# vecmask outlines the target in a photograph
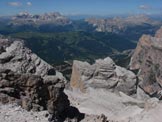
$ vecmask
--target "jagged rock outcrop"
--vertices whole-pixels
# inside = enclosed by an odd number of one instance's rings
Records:
[[[140,81],[139,83],[139,87],[145,91],[149,96],[154,97],[158,97],[160,100],[162,97],[162,58],[162,28],[159,30],[158,30],[154,37],[153,37],[149,35],[143,35],[140,39],[133,55],[131,59],[130,65],[130,69],[133,70],[139,70],[138,75]]]
[[[65,112],[67,113],[68,109],[69,111],[70,104],[68,98],[65,94],[64,91],[66,80],[61,73],[57,71],[50,65],[41,59],[29,49],[25,47],[23,41],[19,40],[11,39],[6,39],[2,37],[0,40],[0,102],[4,104],[9,103],[16,103],[22,106],[24,109],[29,110],[33,110],[37,111],[44,110],[48,110],[51,116],[50,118],[55,121],[58,122],[63,121],[61,120],[67,117],[64,113]]]
[[[108,57],[102,60],[100,58],[98,61],[97,59],[95,64],[91,65],[88,63],[87,62],[75,61],[73,63],[72,73],[71,80],[70,84],[73,89],[78,89],[82,92],[86,92],[88,88],[92,88],[96,89],[99,88],[116,91],[121,91],[125,93],[130,95],[135,93],[136,91],[136,77],[134,73],[116,65],[115,64],[112,59]]]
[[[159,99],[155,98],[148,99],[144,101],[143,99],[141,100],[134,98],[135,94],[133,97],[127,95],[130,95],[135,92],[137,88],[136,85],[138,84],[136,79],[136,75],[132,72],[116,65],[115,64],[110,58],[106,58],[102,60],[98,60],[92,65],[86,62],[76,61],[73,62],[72,75],[70,84],[73,89],[74,90],[65,90],[65,92],[70,100],[72,105],[78,108],[80,112],[82,112],[89,115],[99,115],[103,114],[109,119],[105,121],[127,122],[135,122],[137,118],[137,120],[142,122],[145,121],[157,120],[159,122],[160,118],[159,114],[152,113],[157,107],[159,103]],[[156,120],[154,117],[145,117],[149,115],[150,115],[156,116]],[[111,92],[113,91],[118,91],[116,92]],[[92,120],[87,120],[90,121]]]
[[[59,117],[59,115],[63,113],[69,106],[69,102],[67,97],[63,91],[64,89],[64,81],[63,81],[56,76],[46,76],[44,79],[37,75],[25,74],[19,74],[15,73],[10,70],[6,70],[2,69],[0,71],[0,102],[4,104],[9,103],[16,103],[21,105],[24,109],[28,110],[32,110],[36,111],[45,110],[47,109],[49,113],[53,114],[55,117]]]
[[[158,38],[162,38],[162,27],[155,33],[155,37]]]
[[[46,75],[56,75],[63,78],[62,74],[56,71],[55,70],[52,66],[48,64],[31,51],[30,49],[26,48],[22,40],[18,40],[6,39],[1,38],[0,41],[0,68],[3,69],[10,69],[15,72],[20,73],[29,73],[37,75],[45,76]]]

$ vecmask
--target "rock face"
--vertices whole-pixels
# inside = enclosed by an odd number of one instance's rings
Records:
[[[139,76],[140,81],[139,83],[139,87],[143,89],[147,94],[153,97],[154,96],[158,97],[160,100],[162,97],[162,79],[161,81],[162,75],[162,54],[162,28],[159,30],[158,30],[154,37],[153,37],[149,35],[143,35],[138,43],[137,48],[136,48],[131,60],[130,65],[130,69],[135,70],[139,70],[138,76]]]
[[[52,120],[53,118],[56,122],[58,121],[60,122],[61,117],[59,116],[66,116],[62,113],[66,111],[67,111],[69,107],[69,102],[68,98],[63,91],[65,86],[66,81],[62,74],[58,72],[50,65],[41,59],[29,49],[25,47],[23,42],[21,41],[1,38],[0,41],[0,102],[4,104],[9,103],[16,103],[21,105],[24,109],[29,110],[36,110],[34,111],[47,110],[52,116]]]
[[[64,81],[55,76],[47,76],[43,79],[39,76],[35,75],[23,74],[17,74],[9,70],[0,70],[0,102],[4,104],[9,103],[17,103],[21,105],[22,107],[23,108],[27,110],[32,110],[37,111],[44,110],[48,109],[49,113],[54,114],[56,117],[63,113],[65,109],[69,107],[69,102],[66,95],[65,95],[63,91],[64,89]]]
[[[86,62],[76,61],[73,62],[73,66],[71,80],[70,84],[73,89],[72,91],[68,90],[64,90],[70,100],[72,105],[78,108],[80,112],[90,115],[99,115],[103,114],[109,119],[105,121],[124,122],[146,122],[148,121],[152,122],[156,121],[160,122],[160,114],[155,112],[161,105],[157,98],[149,98],[138,86],[138,94],[141,94],[149,99],[145,100],[140,100],[133,97],[129,96],[136,92],[137,86],[138,83],[136,79],[136,75],[132,72],[116,65],[110,58],[106,58],[102,60],[98,60],[92,65]],[[87,121],[97,121],[97,119],[93,120],[91,119]]]
[[[130,95],[136,92],[136,77],[134,73],[123,68],[115,65],[115,64],[112,59],[109,58],[109,57],[102,60],[101,59],[97,60],[95,64],[91,65],[88,63],[87,62],[75,61],[73,63],[72,73],[71,80],[70,84],[73,89],[78,89],[82,92],[86,92],[88,88],[99,89],[99,88],[116,91],[121,91],[125,93]]]
[[[29,73],[37,75],[45,76],[46,75],[56,75],[62,77],[60,72],[55,71],[55,70],[52,66],[48,64],[44,61],[41,59],[29,49],[25,47],[23,41],[15,41],[17,40],[11,41],[11,39],[5,39],[1,38],[0,41],[0,68],[3,69],[10,69],[15,72],[20,73]]]

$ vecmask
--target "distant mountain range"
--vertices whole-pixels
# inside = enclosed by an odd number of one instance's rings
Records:
[[[31,25],[38,25],[47,24],[51,23],[49,24],[64,25],[69,24],[72,22],[69,19],[57,12],[51,13],[47,13],[40,15],[32,15],[26,12],[22,12],[17,15],[12,17],[11,23],[9,24],[18,25],[23,25],[21,24],[26,25],[24,24]]]
[[[88,60],[86,61],[93,62],[97,58],[102,58],[107,56],[111,56],[119,64],[125,65],[125,62],[128,62],[130,56],[131,50],[134,49],[139,38],[143,34],[147,34],[154,35],[155,31],[162,25],[161,21],[156,19],[152,19],[147,16],[139,15],[141,16],[133,16],[117,18],[100,18],[78,19],[70,19],[56,12],[52,13],[48,13],[40,15],[32,15],[26,12],[22,12],[17,15],[8,17],[0,17],[0,34],[16,38],[20,38],[25,40],[26,45],[42,58],[48,62],[54,64],[59,64],[65,61],[71,61],[75,59],[84,60]],[[129,51],[130,53],[124,53]]]
[[[96,31],[101,32],[110,32],[126,36],[130,36],[132,37],[136,40],[135,41],[139,39],[142,34],[151,34],[155,32],[162,24],[162,21],[154,19],[151,19],[151,17],[144,15],[139,15],[135,16],[123,17],[124,18],[119,17],[104,19],[90,18],[85,20],[90,24],[92,24],[95,28],[96,26]],[[135,38],[134,38],[135,35],[137,37]]]

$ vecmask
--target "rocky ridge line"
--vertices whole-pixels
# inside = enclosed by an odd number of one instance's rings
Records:
[[[38,25],[47,24],[62,25],[66,25],[71,23],[71,21],[69,19],[57,12],[50,13],[46,13],[41,15],[32,15],[27,12],[22,12],[17,15],[13,17],[12,18],[12,22],[11,20],[10,25],[15,25],[13,26],[22,25]]]
[[[133,70],[138,70],[139,84],[139,88],[140,88],[147,94],[151,97],[156,97],[160,99],[162,99],[162,79],[161,81],[162,75],[162,64],[162,28],[161,28],[156,32],[155,37],[153,37],[149,35],[143,35],[140,39],[133,55],[131,59],[130,65],[130,69]]]

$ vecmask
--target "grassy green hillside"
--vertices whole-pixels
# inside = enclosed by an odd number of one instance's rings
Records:
[[[10,34],[11,37],[24,39],[26,43],[26,45],[30,48],[43,59],[50,63],[61,63],[66,60],[70,61],[75,59],[84,60],[90,61],[90,62],[97,58],[105,57],[117,52],[121,52],[121,51],[134,48],[136,44],[135,44],[128,40],[122,37],[115,34],[110,33],[92,32],[74,31],[76,32],[58,32],[48,33],[42,32],[44,33],[38,32],[20,32],[18,33]]]

